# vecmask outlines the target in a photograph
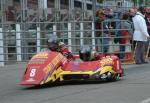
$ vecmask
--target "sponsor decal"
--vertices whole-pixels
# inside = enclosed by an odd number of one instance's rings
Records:
[[[37,58],[30,60],[31,61],[27,64],[44,64],[45,60],[46,59],[40,58]]]
[[[121,69],[120,68],[119,61],[117,59],[117,70]]]
[[[55,68],[56,65],[61,61],[63,60],[61,59],[65,58],[61,55],[63,54],[58,54],[47,66],[43,69],[45,73],[47,73],[54,68]]]
[[[40,53],[34,56],[33,57],[32,59],[38,58],[42,58],[47,59],[48,57],[48,53],[41,52],[43,53]]]
[[[114,63],[112,59],[113,58],[107,57],[105,58],[103,58],[100,62],[101,66],[109,65],[113,65]]]

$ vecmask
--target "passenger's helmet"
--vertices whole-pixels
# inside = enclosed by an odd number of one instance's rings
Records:
[[[48,48],[52,51],[58,51],[59,49],[59,39],[58,41],[57,36],[54,35],[52,36],[47,40],[47,44]]]
[[[79,51],[79,55],[80,59],[84,61],[88,61],[95,60],[96,55],[96,51],[93,51],[89,46],[85,45],[81,47]]]

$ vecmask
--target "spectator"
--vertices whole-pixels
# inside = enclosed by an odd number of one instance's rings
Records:
[[[148,32],[150,35],[150,7],[146,7],[146,11],[145,18],[147,26]]]
[[[121,33],[120,34],[121,24],[121,13],[119,12],[117,12],[115,18],[114,17],[115,21],[115,25],[114,28],[116,29],[115,32],[114,44],[115,43],[119,43],[120,38],[119,40],[118,36],[119,37]]]
[[[113,10],[110,8],[106,8],[104,11],[104,12],[106,16],[106,20],[108,20],[108,24],[107,24],[109,29],[113,29],[114,28],[113,25],[115,23],[112,22],[113,18]]]
[[[136,7],[131,8],[136,12],[138,12],[138,8]],[[132,19],[133,16],[131,15],[129,15],[129,19],[132,23],[133,22]]]
[[[98,29],[97,33],[96,31],[96,35],[98,38],[101,34],[102,33],[98,30],[101,29],[101,25],[103,20],[104,22],[105,16],[104,12],[101,8],[100,10],[97,10],[96,15],[96,29]]]
[[[135,63],[138,64],[149,63],[145,61],[145,55],[144,57],[145,53],[145,44],[144,42],[148,40],[149,36],[148,32],[147,31],[146,23],[144,17],[144,15],[142,13],[138,12],[136,12],[133,8],[129,10],[129,13],[132,17],[134,27],[133,40],[137,42],[137,46],[135,50]]]
[[[96,14],[96,18],[97,16],[96,21],[96,29],[99,31],[96,32],[96,36],[99,37],[103,37],[99,39],[101,40],[100,41],[102,45],[102,52],[107,53],[108,51],[108,49],[109,45],[108,47],[109,40],[109,36],[108,29],[109,29],[107,24],[108,23],[104,22],[105,18],[105,14],[103,10],[101,9],[97,11]],[[98,41],[97,39],[97,43],[98,45]],[[103,31],[100,31],[101,30]]]
[[[125,49],[126,45],[128,45],[130,43],[129,37],[133,36],[132,35],[132,29],[130,28],[132,28],[131,24],[128,20],[129,18],[129,14],[128,13],[124,13],[121,19],[122,20],[123,20],[121,23],[121,27],[122,31],[121,29],[120,33],[122,37],[123,38],[121,38],[119,43],[122,44],[120,46],[120,50],[121,52],[119,56],[119,58],[123,59],[124,58],[124,54],[126,50],[125,51],[126,47]],[[130,46],[126,46],[128,47]]]
[[[6,17],[7,21],[15,21],[15,11],[13,6],[8,6],[7,10],[6,11]]]
[[[132,15],[129,14],[129,20],[132,23],[132,31],[134,31],[134,25],[133,25],[133,21],[132,18],[134,17]],[[132,39],[130,41],[132,43],[132,50],[135,51],[136,41],[135,41]],[[138,8],[136,7],[131,8],[137,13],[138,12]],[[132,37],[133,38],[133,37]]]

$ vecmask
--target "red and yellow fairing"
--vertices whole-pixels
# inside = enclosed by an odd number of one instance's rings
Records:
[[[46,83],[52,81],[56,81],[57,78],[58,80],[57,74],[62,71],[60,70],[61,66],[61,65],[65,63],[66,61],[67,63],[67,59],[60,53],[56,52],[42,52],[40,53],[39,53],[32,57],[32,58],[27,65],[26,68],[25,72],[22,78],[22,81],[19,83],[22,85],[38,85]]]
[[[61,53],[55,52],[41,52],[32,57],[32,58],[27,65],[26,68],[25,72],[20,83],[22,85],[41,85],[50,82],[60,81],[71,80],[79,80],[96,79],[100,80],[102,74],[106,74],[108,72],[112,73],[112,77],[110,78],[114,78],[116,74],[120,74],[120,76],[123,76],[123,69],[121,68],[121,64],[117,56],[107,56],[103,58],[100,60],[84,62],[85,61],[68,61],[66,57],[64,57]]]
[[[82,79],[80,80],[89,79],[100,79],[100,76],[105,73],[110,72],[112,75],[111,79],[113,79],[114,78],[116,74],[120,74],[121,77],[123,73],[123,71],[121,67],[120,61],[119,61],[118,57],[114,56],[107,56],[103,58],[102,59],[102,60],[93,61],[83,62],[73,62],[75,61],[70,62],[65,65],[63,70],[60,74],[61,79],[60,79],[61,81],[69,79]]]

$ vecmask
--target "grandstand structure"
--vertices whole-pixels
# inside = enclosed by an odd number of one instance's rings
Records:
[[[111,6],[111,4],[116,8],[113,9],[118,9],[118,7],[123,5],[127,7],[131,7],[133,2],[129,2],[132,0],[116,0],[115,4],[112,4],[115,0],[103,0],[103,2],[99,2],[99,0],[0,0],[0,61],[1,65],[11,61],[20,61],[29,60],[35,53],[39,52],[41,48],[43,48],[46,44],[46,39],[52,34],[59,35],[60,37],[59,39],[66,43],[68,46],[69,50],[73,52],[73,53],[77,53],[78,50],[81,45],[85,44],[87,45],[91,45],[94,49],[95,47],[95,23],[94,25],[95,17],[95,13],[97,9],[102,8],[105,6]],[[108,1],[110,5],[105,5],[108,4]]]

